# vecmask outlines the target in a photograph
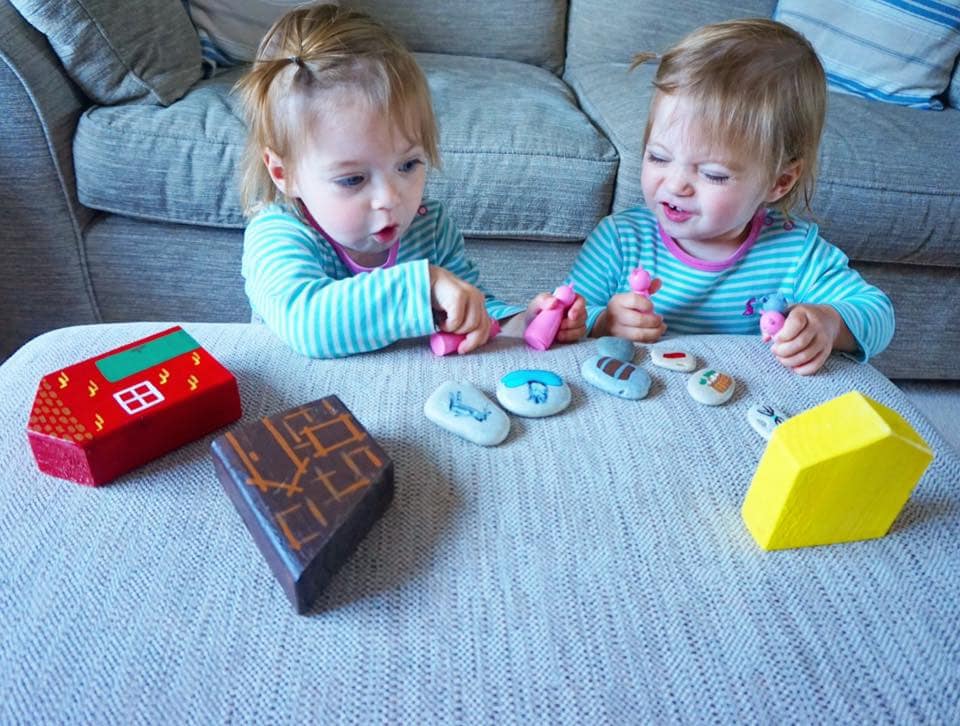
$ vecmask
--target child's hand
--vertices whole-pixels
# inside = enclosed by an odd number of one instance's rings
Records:
[[[834,348],[851,351],[856,350],[856,343],[836,309],[829,305],[797,304],[790,309],[783,327],[773,338],[774,344],[771,349],[782,365],[801,375],[810,375],[816,373],[823,365]]]
[[[580,295],[576,295],[573,303],[567,310],[562,320],[555,339],[559,343],[575,342],[586,336],[586,306],[584,298]],[[544,292],[535,296],[530,303],[524,316],[524,327],[542,310],[551,308],[560,302],[550,293]]]
[[[460,355],[475,349],[487,342],[490,334],[491,320],[486,310],[484,295],[477,288],[441,267],[430,265],[431,301],[432,307],[439,312],[439,328],[443,331],[467,336],[457,349]]]
[[[666,326],[661,316],[655,313],[652,302],[649,297],[632,292],[625,292],[611,297],[605,310],[597,320],[591,333],[594,337],[613,336],[624,338],[635,342],[652,343],[660,339],[666,330]],[[658,277],[652,281],[649,290],[651,295],[661,289],[662,283]]]

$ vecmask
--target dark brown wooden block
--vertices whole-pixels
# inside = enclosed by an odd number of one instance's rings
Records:
[[[220,481],[297,612],[304,613],[391,502],[394,489],[394,469],[391,459],[336,396],[331,396],[242,425],[215,439],[211,449]]]

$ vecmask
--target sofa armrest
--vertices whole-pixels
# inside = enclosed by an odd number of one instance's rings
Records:
[[[81,231],[95,214],[78,203],[72,154],[72,141],[79,117],[88,102],[70,81],[43,35],[27,23],[7,0],[0,0],[0,97],[4,100],[0,123],[0,241],[0,309],[4,318],[0,330],[0,361],[28,339],[56,326],[100,322],[86,263]]]

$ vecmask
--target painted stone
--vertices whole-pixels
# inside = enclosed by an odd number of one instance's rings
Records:
[[[599,338],[596,342],[596,347],[598,355],[614,358],[628,362],[632,362],[635,352],[634,344],[630,341],[626,339],[614,336],[606,336]]]
[[[729,375],[710,368],[703,368],[689,377],[687,384],[688,392],[694,400],[705,405],[715,406],[723,404],[733,396],[736,387],[734,379]]]
[[[775,407],[764,404],[755,404],[747,410],[746,417],[751,427],[765,439],[769,440],[775,428],[790,417]]]
[[[440,385],[428,398],[424,405],[424,413],[427,418],[443,428],[474,443],[485,446],[494,446],[502,442],[509,433],[510,423],[506,413],[470,383],[449,381]]]
[[[697,365],[697,361],[695,357],[685,351],[679,349],[664,347],[650,349],[651,362],[655,365],[672,371],[691,372],[696,370]]]
[[[497,387],[496,396],[501,405],[509,411],[517,415],[527,417],[545,417],[558,413],[566,408],[571,400],[571,390],[559,375],[550,371],[542,370],[519,369],[506,374],[500,380]]]
[[[649,391],[651,384],[651,378],[644,370],[628,362],[607,356],[596,355],[589,358],[582,363],[581,372],[585,380],[592,385],[610,394],[626,399],[635,400],[644,398]]]

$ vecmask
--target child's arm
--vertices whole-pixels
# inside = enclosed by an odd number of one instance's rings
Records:
[[[474,300],[466,304],[470,311],[471,319],[476,321],[476,325],[461,326],[456,330],[447,331],[468,334],[464,346],[460,352],[465,353],[485,343],[489,334],[489,318],[503,320],[523,311],[522,307],[505,303],[497,299],[479,283],[479,272],[466,254],[464,238],[441,204],[434,201],[428,203],[428,210],[437,216],[434,234],[435,244],[435,258],[432,262],[454,277],[479,290],[483,294],[482,306],[477,306]],[[487,314],[481,314],[484,308]],[[481,328],[487,329],[484,334]]]
[[[301,354],[321,358],[338,357],[381,348],[400,339],[426,335],[434,331],[431,303],[430,265],[426,260],[417,260],[339,280],[332,278],[324,264],[326,254],[334,255],[332,250],[318,248],[315,238],[305,226],[288,214],[268,210],[255,217],[245,232],[242,268],[245,279],[245,289],[253,309],[284,342]]]
[[[889,344],[896,326],[892,303],[882,291],[863,280],[858,272],[850,268],[848,258],[840,250],[817,235],[801,259],[796,271],[796,298],[800,303],[791,307],[783,328],[774,338],[773,352],[783,365],[802,375],[816,373],[833,350],[849,353],[862,362],[879,353]],[[812,234],[816,235],[816,227],[812,227]]]
[[[599,337],[611,335],[642,343],[652,343],[660,339],[667,329],[661,316],[656,313],[649,297],[635,292],[624,292],[612,296],[605,309],[596,322],[591,334],[595,337]],[[654,279],[648,291],[652,294],[661,288],[661,279]]]
[[[661,316],[657,315],[649,298],[634,292],[617,293],[624,275],[622,242],[613,217],[605,217],[586,239],[577,257],[569,278],[585,299],[587,316],[586,327],[592,337],[613,335],[641,342],[653,342],[659,339],[666,329]],[[660,280],[653,280],[649,290],[651,294],[660,289]]]

